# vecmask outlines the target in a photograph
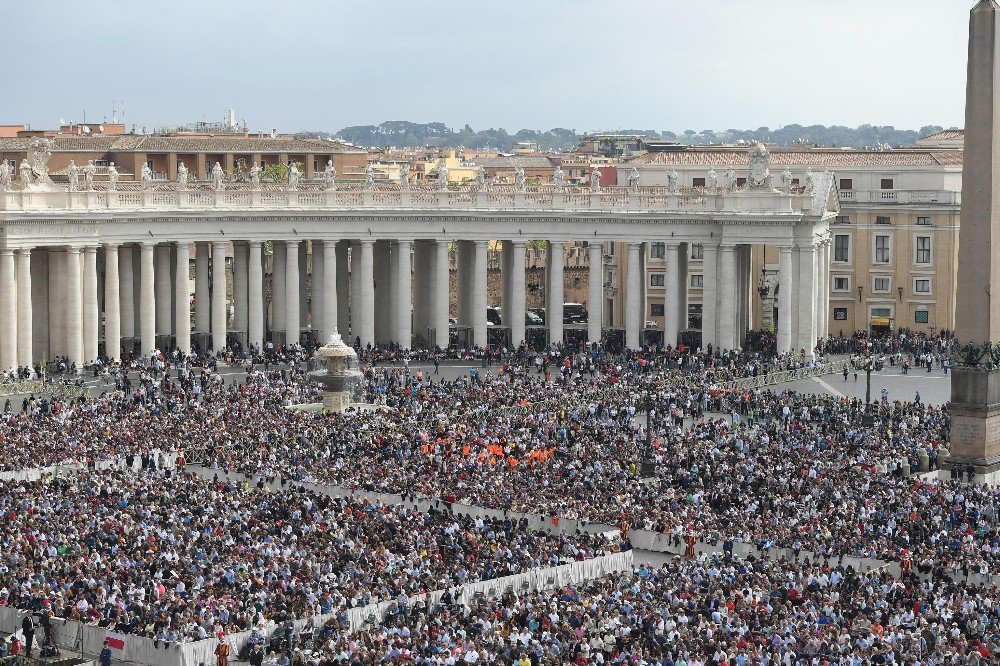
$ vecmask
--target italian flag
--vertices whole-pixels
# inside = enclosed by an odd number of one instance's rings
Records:
[[[118,633],[108,632],[106,635],[106,639],[110,648],[114,650],[121,651],[125,651],[125,642],[126,636]]]

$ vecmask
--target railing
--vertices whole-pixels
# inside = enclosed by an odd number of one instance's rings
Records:
[[[820,365],[809,366],[795,369],[776,371],[752,377],[747,377],[720,383],[720,387],[729,390],[741,390],[761,388],[765,386],[773,385],[830,374],[843,372],[844,368],[851,369],[851,359],[842,359]]]
[[[839,190],[839,198],[841,202],[846,203],[916,204],[961,205],[961,193],[957,191],[937,190],[915,190],[879,189],[877,190]]]
[[[316,182],[302,182],[295,188],[280,184],[263,184],[255,188],[247,183],[225,183],[219,190],[204,182],[192,183],[182,189],[175,183],[156,180],[143,186],[135,181],[120,181],[113,192],[106,183],[96,183],[91,191],[70,191],[62,185],[0,191],[0,210],[130,210],[263,208],[382,209],[389,208],[443,210],[492,209],[559,210],[692,211],[823,215],[827,198],[798,193],[785,194],[779,191],[738,189],[732,191],[702,188],[671,192],[661,187],[611,187],[595,189],[579,187],[534,186],[520,190],[510,186],[453,185],[444,190],[436,186],[366,185],[342,180],[332,187]],[[817,188],[826,192],[832,185],[832,175],[826,186]]]

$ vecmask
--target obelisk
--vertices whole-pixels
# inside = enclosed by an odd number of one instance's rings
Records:
[[[955,352],[952,375],[950,463],[964,466],[972,464],[980,475],[1000,468],[1000,252],[1000,146],[1000,82],[998,78],[1000,18],[1000,8],[995,0],[980,0],[970,13],[962,201],[956,312],[956,336],[962,346]],[[998,300],[992,300],[992,290],[998,290]]]

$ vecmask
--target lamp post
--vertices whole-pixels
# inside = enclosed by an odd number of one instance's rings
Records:
[[[866,395],[864,412],[862,420],[863,426],[870,427],[874,425],[874,417],[871,412],[871,375],[875,362],[869,350],[865,354],[856,356],[855,364],[865,371],[866,377]]]
[[[762,268],[761,271],[761,276],[758,285],[757,290],[761,300],[761,322],[763,328],[764,322],[764,316],[765,306],[770,290],[769,286],[766,281],[766,269]],[[776,329],[775,322],[772,322],[772,327]]]

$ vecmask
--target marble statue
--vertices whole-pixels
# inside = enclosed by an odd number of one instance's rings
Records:
[[[630,173],[629,180],[629,186],[632,191],[637,192],[639,188],[639,183],[640,175],[638,169],[635,167],[633,167]]]
[[[718,188],[719,180],[718,175],[714,169],[715,168],[711,168],[708,173],[707,182],[707,190],[715,192]]]
[[[54,188],[54,184],[49,176],[48,167],[48,162],[50,158],[54,144],[50,138],[40,137],[31,141],[27,156],[32,172],[32,184]]]
[[[251,189],[256,190],[260,189],[260,185],[261,169],[257,162],[254,162],[251,167],[249,171],[250,177]]]
[[[447,166],[442,161],[437,168],[438,176],[439,188],[442,190],[448,190],[448,178],[449,178]]]
[[[211,171],[213,186],[214,191],[222,191],[224,188],[224,171],[219,162],[216,162]]]
[[[805,186],[804,193],[810,195],[813,193],[815,185],[813,171],[812,173],[811,167],[807,167],[807,171],[805,175]]]
[[[83,169],[85,185],[85,189],[88,191],[93,191],[94,187],[94,179],[96,172],[96,167],[93,160],[89,160]]]
[[[792,175],[790,171],[787,166],[786,166],[780,176],[782,192],[786,195],[790,195],[791,191],[792,179]]]
[[[591,188],[592,192],[600,192],[601,182],[601,173],[598,169],[594,168],[591,172]]]
[[[22,188],[26,188],[33,183],[33,175],[31,167],[26,158],[24,158],[19,166],[20,177]]]
[[[678,173],[673,169],[667,174],[668,184],[668,192],[675,195],[678,191]]]
[[[400,182],[401,190],[405,191],[409,190],[409,163],[403,163],[400,168]]]
[[[370,164],[366,164],[365,171],[365,189],[370,190],[374,187],[374,173],[372,165]]]
[[[479,192],[483,191],[485,183],[485,168],[481,165],[477,167],[476,174],[476,182],[475,180],[476,191]]]
[[[328,190],[333,189],[335,182],[336,171],[334,166],[332,160],[328,160],[323,173],[323,178],[324,188]]]
[[[150,187],[152,179],[152,174],[151,170],[147,164],[143,164],[141,171],[141,181],[140,186],[142,190],[146,190]]]
[[[76,166],[74,161],[71,159],[67,167],[67,173],[70,192],[76,191],[78,188],[80,168]]]
[[[177,175],[178,189],[182,190],[186,189],[187,184],[188,180],[188,170],[184,165],[183,161],[179,161],[177,169]]]
[[[301,174],[295,162],[289,165],[287,178],[289,187],[293,190],[297,190]]]
[[[113,192],[117,191],[117,184],[119,177],[119,175],[115,166],[114,162],[111,162],[108,168],[108,174],[109,182],[108,191]]]
[[[758,142],[754,148],[749,152],[749,173],[747,181],[748,190],[772,190],[772,179],[769,168],[769,154],[764,145]]]
[[[565,176],[561,166],[557,166],[553,174],[553,181],[557,192],[562,192],[564,188],[565,180]]]
[[[0,160],[0,191],[5,191],[11,188],[12,168],[7,160]]]
[[[725,177],[725,189],[727,193],[731,193],[735,191],[737,187],[737,179],[735,171],[731,166],[726,172]]]
[[[516,191],[523,191],[525,187],[525,175],[523,167],[519,166],[515,170],[515,185]]]

